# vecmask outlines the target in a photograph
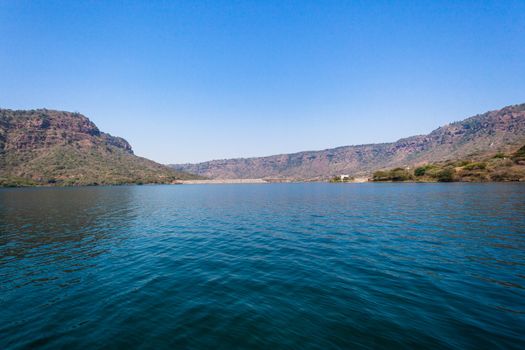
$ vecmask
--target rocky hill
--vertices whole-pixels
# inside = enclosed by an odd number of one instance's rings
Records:
[[[181,171],[176,171],[158,163],[134,155],[131,147],[127,141],[100,131],[90,120],[81,114],[43,109],[29,111],[0,109],[0,186],[37,185],[80,185],[142,183],[170,183],[179,179],[191,179],[196,177]]]
[[[523,146],[515,152],[509,154],[505,154],[500,152],[483,160],[472,161],[467,159],[441,162],[429,163],[418,167],[410,168],[397,168],[386,170],[380,170],[373,173],[372,181],[383,181],[436,182],[496,182],[525,181],[525,146]]]
[[[413,136],[390,143],[347,146],[319,151],[311,151],[262,157],[218,160],[195,164],[185,164],[171,165],[173,168],[216,179],[247,178],[282,178],[305,179],[326,179],[338,174],[348,174],[354,176],[366,176],[376,169],[412,166],[425,163],[467,158],[482,158],[498,152],[512,152],[525,143],[525,104],[520,104],[474,116],[459,122],[452,123],[439,128],[426,135]]]

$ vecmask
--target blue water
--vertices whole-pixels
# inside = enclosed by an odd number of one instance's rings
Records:
[[[15,189],[0,190],[0,349],[38,348],[89,349],[236,348],[259,349],[395,348],[524,349],[525,341],[525,184],[271,184],[267,185],[204,185]]]

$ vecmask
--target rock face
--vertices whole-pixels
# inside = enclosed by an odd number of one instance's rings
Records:
[[[211,178],[221,179],[244,178],[283,178],[306,179],[324,179],[339,174],[348,174],[354,176],[368,176],[372,171],[385,168],[412,166],[425,163],[467,158],[475,159],[499,152],[512,152],[525,143],[525,104],[511,106],[479,115],[438,128],[427,135],[414,136],[390,143],[347,146],[319,151],[312,151],[263,157],[217,160],[195,164],[186,164],[170,165],[176,169],[186,171]]]
[[[49,110],[41,109],[43,110],[20,111],[0,110],[0,132],[4,136],[0,144],[0,150],[9,151],[15,151],[32,150],[42,148],[50,147],[61,144],[65,145],[75,143],[87,147],[99,144],[109,144],[129,153],[133,154],[132,148],[126,140],[103,133],[87,118],[81,114]]]
[[[103,133],[87,118],[81,114],[43,109],[26,111],[17,111],[0,109],[0,185],[25,185],[52,184],[75,185],[135,183],[168,183],[178,179],[190,179],[195,177],[183,172],[177,171],[143,158],[135,156],[129,143],[122,138]]]

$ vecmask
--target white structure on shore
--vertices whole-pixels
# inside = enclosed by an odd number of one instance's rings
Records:
[[[346,179],[346,181],[350,180],[350,176],[345,174],[341,174],[343,175],[340,175],[340,181],[345,181]]]

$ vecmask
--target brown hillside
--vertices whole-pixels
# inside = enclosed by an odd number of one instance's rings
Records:
[[[134,155],[131,147],[126,140],[102,132],[87,118],[81,114],[43,109],[26,111],[17,111],[0,109],[0,186],[33,185],[79,185],[141,183],[170,183],[179,179],[188,179],[196,177],[184,172],[176,171],[160,164]]]
[[[270,178],[325,179],[337,174],[348,174],[354,176],[370,175],[372,171],[383,168],[412,166],[425,163],[467,158],[481,158],[497,152],[512,152],[525,142],[525,103],[482,114],[438,128],[427,135],[414,136],[390,143],[347,146],[319,151],[311,151],[263,157],[217,160],[195,164],[184,164],[172,165],[173,168],[212,178]]]

